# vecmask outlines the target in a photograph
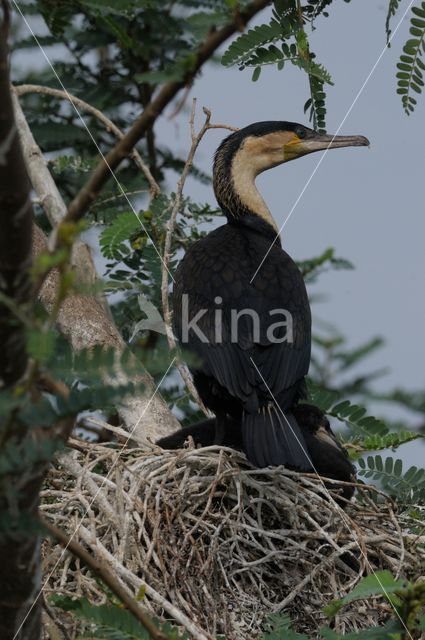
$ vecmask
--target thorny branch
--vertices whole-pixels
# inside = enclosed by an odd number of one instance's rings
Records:
[[[172,256],[172,242],[177,216],[181,208],[185,183],[193,163],[194,156],[201,141],[208,130],[218,128],[226,129],[232,131],[238,130],[237,128],[222,124],[211,124],[211,111],[204,107],[203,111],[206,117],[203,125],[197,134],[195,130],[196,98],[193,98],[191,114],[189,123],[191,134],[191,146],[181,175],[178,181],[175,198],[170,217],[166,226],[166,232],[162,263],[162,284],[161,289],[163,313],[168,343],[171,350],[176,350],[176,343],[172,328],[172,315],[169,305],[169,284],[168,277],[170,260]],[[185,383],[193,398],[201,408],[205,415],[210,415],[210,413],[205,407],[201,400],[193,383],[192,377],[184,364],[178,358],[177,367],[181,376]]]

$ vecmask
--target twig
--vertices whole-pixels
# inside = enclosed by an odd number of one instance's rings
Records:
[[[62,396],[64,398],[68,398],[70,393],[70,389],[66,384],[59,380],[57,380],[52,377],[46,372],[40,372],[37,377],[37,381],[41,388],[51,394],[56,395]]]
[[[43,518],[40,518],[43,525],[51,534],[64,548],[68,550],[102,579],[102,580],[112,591],[126,606],[147,631],[154,640],[167,640],[167,636],[155,627],[149,617],[142,609],[133,596],[132,597],[105,565],[97,560],[78,543],[60,529]]]
[[[210,123],[211,115],[210,110],[204,107],[205,120],[203,125],[197,134],[195,130],[196,98],[193,98],[190,120],[191,141],[191,146],[181,175],[178,181],[174,203],[169,220],[166,226],[166,232],[162,264],[162,284],[161,288],[163,312],[167,338],[170,349],[176,350],[176,343],[172,328],[172,315],[169,306],[169,284],[168,279],[169,265],[172,254],[172,241],[176,223],[177,216],[180,210],[183,197],[183,191],[186,179],[190,171],[196,151],[205,134],[209,129],[216,128],[235,130],[234,128],[227,125],[215,125]],[[177,367],[194,400],[198,403],[205,415],[210,416],[211,414],[205,407],[197,392],[190,374],[185,365],[178,359]]]
[[[83,423],[83,427],[86,423],[91,424],[111,432],[115,434],[118,438],[122,440],[127,441],[128,437],[128,432],[121,428],[110,424],[106,422],[92,416],[88,415],[82,417],[81,422]]]
[[[90,104],[66,91],[61,90],[39,85],[28,84],[20,85],[14,87],[15,91],[18,96],[24,95],[30,93],[36,93],[55,97],[69,101],[79,109],[88,112],[105,125],[106,129],[114,134],[119,140],[123,139],[125,134],[102,112]],[[130,155],[136,165],[144,174],[150,186],[151,194],[156,195],[160,192],[160,188],[138,151],[134,147]]]

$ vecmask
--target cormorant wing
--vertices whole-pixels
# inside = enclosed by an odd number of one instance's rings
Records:
[[[243,232],[231,225],[224,225],[193,245],[186,254],[177,271],[174,295],[174,320],[177,333],[183,348],[195,352],[200,358],[199,368],[207,375],[211,375],[235,397],[240,399],[247,411],[255,411],[258,406],[271,401],[267,386],[283,410],[293,402],[297,384],[307,375],[310,360],[311,336],[311,319],[309,305],[302,276],[292,259],[275,243],[255,278],[250,281],[270,245],[270,240],[252,232]],[[187,342],[184,333],[184,303],[186,307],[187,318],[192,319],[199,313],[197,324],[202,336],[190,329]]]

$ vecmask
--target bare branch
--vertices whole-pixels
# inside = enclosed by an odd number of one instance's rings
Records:
[[[21,107],[15,91],[12,95],[15,117],[21,144],[24,152],[24,159],[31,182],[40,203],[53,228],[57,227],[65,217],[67,209],[62,197],[51,175],[44,157],[34,138]],[[89,247],[79,239],[76,239],[72,249],[71,263],[76,272],[79,281],[89,284],[94,283],[97,279],[96,269],[92,259]]]
[[[30,93],[36,93],[56,97],[70,101],[77,109],[88,112],[104,124],[107,130],[111,132],[121,141],[124,137],[124,133],[106,116],[102,112],[85,101],[65,91],[38,85],[27,84],[14,87],[16,95],[21,96]],[[156,195],[160,192],[160,188],[151,173],[148,166],[144,162],[139,152],[135,148],[131,151],[130,156],[134,161],[136,165],[144,174],[149,184],[152,195]]]
[[[1,25],[2,37],[5,43],[10,33],[10,6],[8,0],[1,0],[1,5],[3,12],[3,20]]]
[[[193,98],[190,120],[190,126],[192,143],[181,175],[178,181],[174,203],[169,220],[166,226],[166,232],[162,264],[162,284],[161,288],[163,312],[167,335],[168,344],[172,350],[176,350],[176,343],[172,328],[172,315],[169,306],[169,283],[168,281],[169,265],[172,254],[172,240],[175,228],[176,220],[181,207],[185,182],[192,166],[194,157],[198,147],[205,134],[209,129],[218,128],[229,129],[233,131],[238,130],[227,125],[215,125],[210,123],[211,115],[210,110],[204,107],[205,120],[203,125],[197,134],[195,130],[196,98]],[[211,415],[204,405],[198,394],[189,371],[185,365],[178,359],[177,367],[194,400],[198,403],[205,415]]]

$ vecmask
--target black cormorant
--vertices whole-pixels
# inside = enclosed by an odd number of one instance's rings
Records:
[[[304,470],[313,469],[305,438],[291,409],[305,394],[305,377],[309,369],[311,344],[311,323],[310,308],[302,275],[295,263],[281,247],[278,227],[255,185],[255,178],[263,171],[312,152],[331,148],[369,145],[368,140],[362,136],[333,136],[321,134],[299,124],[277,121],[267,121],[250,125],[228,136],[220,145],[215,155],[213,175],[215,195],[228,223],[213,231],[190,247],[176,271],[173,299],[174,305],[174,326],[183,349],[194,353],[199,361],[192,369],[195,385],[203,401],[216,415],[215,442],[221,444],[230,425],[229,417],[241,423],[243,449],[250,461],[258,467],[281,464]]]
[[[292,412],[302,433],[310,460],[315,471],[321,476],[332,479],[347,482],[353,482],[356,477],[356,472],[346,450],[337,440],[324,413],[315,406],[302,403],[291,408]],[[190,436],[193,440],[195,445],[205,447],[215,444],[215,419],[207,419],[180,429],[176,432],[157,441],[158,445],[165,449],[182,449]],[[222,445],[238,450],[243,450],[241,422],[228,417],[226,428]],[[348,485],[341,485],[343,497],[348,500],[352,497],[355,487]]]

